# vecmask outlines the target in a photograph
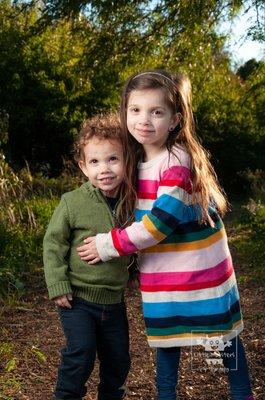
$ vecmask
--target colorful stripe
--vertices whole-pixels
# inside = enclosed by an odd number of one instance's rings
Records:
[[[223,229],[222,229],[215,234],[205,239],[204,239],[197,241],[185,243],[175,243],[157,244],[157,245],[143,250],[144,253],[159,252],[157,253],[169,252],[173,252],[197,250],[208,247],[215,243],[225,236],[226,236],[225,230]]]
[[[171,252],[163,253],[163,264],[166,268],[161,268],[161,260],[157,253],[140,253],[139,257],[139,261],[141,265],[141,271],[145,273],[160,272],[164,271],[168,272],[187,271],[197,271],[213,267],[223,261],[225,258],[230,257],[229,249],[227,243],[226,236],[220,240],[207,248],[196,250],[184,251],[176,253],[177,252]]]
[[[146,328],[154,328],[159,329],[170,328],[175,327],[180,325],[183,326],[193,326],[195,330],[197,326],[203,326],[208,325],[215,326],[221,324],[228,323],[232,316],[239,315],[240,311],[240,306],[237,300],[226,312],[217,314],[209,315],[187,316],[180,315],[176,315],[171,317],[159,318],[145,318]]]
[[[136,246],[129,240],[126,230],[113,229],[111,232],[113,242],[114,246],[119,253],[120,256],[136,252],[138,250]]]
[[[201,289],[184,291],[142,291],[142,295],[144,303],[154,303],[184,301],[188,301],[192,298],[193,301],[199,300],[203,300],[222,296],[230,290],[236,283],[235,276],[233,272],[232,275],[224,282],[220,286],[209,287]]]
[[[175,272],[148,273],[141,273],[140,278],[141,286],[144,287],[145,286],[158,287],[162,285],[167,285],[172,287],[189,283],[192,284],[196,283],[211,282],[224,276],[227,272],[230,276],[233,271],[233,267],[231,257],[228,257],[220,263],[210,268],[197,271]]]
[[[215,336],[220,336],[226,333],[227,333],[227,329],[223,330],[224,329],[218,330],[214,329],[214,325],[206,329],[202,328],[197,330],[196,328],[190,329],[188,331],[165,335],[148,335],[148,339],[150,340],[155,339],[167,339],[179,337],[183,338],[185,337],[189,337],[193,336],[199,338],[203,334],[210,337]],[[231,326],[228,330],[228,332],[237,329],[241,324],[241,320],[236,320],[235,322],[231,324]]]
[[[197,322],[195,326],[194,323],[190,323],[190,325],[186,324],[187,325],[179,325],[167,328],[163,327],[164,328],[146,328],[146,332],[148,336],[160,336],[177,334],[181,333],[198,332],[203,332],[215,330],[217,331],[232,330],[234,323],[240,321],[241,317],[240,311],[233,315],[229,314],[227,318],[228,322],[223,324],[222,322],[215,324],[210,320],[208,320],[202,325],[197,325],[201,322]]]
[[[158,230],[154,224],[151,219],[146,216],[144,216],[143,219],[143,223],[146,229],[157,241],[158,242],[162,241],[166,236],[166,232],[168,231],[168,227],[159,221],[160,225],[160,231]]]
[[[147,335],[148,342],[151,347],[168,347],[185,346],[196,345],[200,344],[200,340],[211,337],[215,337],[217,336],[222,337],[224,342],[230,340],[239,334],[243,329],[243,324],[241,320],[235,322],[229,330],[223,330],[217,331],[213,329],[208,329],[201,332],[197,332],[194,330],[191,332],[160,336]]]
[[[238,299],[238,291],[236,287],[233,287],[230,291],[223,296],[211,299],[194,301],[183,302],[159,303],[143,303],[143,309],[145,318],[162,318],[171,317],[176,315],[176,310],[181,310],[181,315],[186,316],[210,315],[223,313],[227,311],[227,307],[239,300]]]

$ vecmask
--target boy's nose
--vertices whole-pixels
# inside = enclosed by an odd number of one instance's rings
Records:
[[[109,164],[105,163],[101,165],[100,168],[100,173],[103,174],[108,173],[110,171],[110,167]]]

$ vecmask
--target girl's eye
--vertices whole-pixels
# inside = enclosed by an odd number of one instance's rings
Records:
[[[128,110],[133,113],[136,113],[140,110],[136,107],[133,107]]]
[[[116,161],[118,158],[116,156],[112,156],[111,158],[110,156],[110,161]]]
[[[97,160],[96,159],[92,159],[91,161],[90,159],[90,164],[96,164],[97,162]]]

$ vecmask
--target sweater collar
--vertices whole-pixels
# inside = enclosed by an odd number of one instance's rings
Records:
[[[87,181],[81,186],[81,190],[87,193],[92,197],[98,202],[102,202],[103,195],[102,194],[99,188],[94,187],[89,181]]]

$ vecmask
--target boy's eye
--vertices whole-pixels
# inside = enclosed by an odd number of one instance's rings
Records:
[[[161,115],[162,113],[162,111],[160,110],[155,109],[157,110],[153,110],[153,114],[156,115]]]
[[[97,162],[97,160],[95,159],[91,159],[89,163],[92,164],[96,164]]]

